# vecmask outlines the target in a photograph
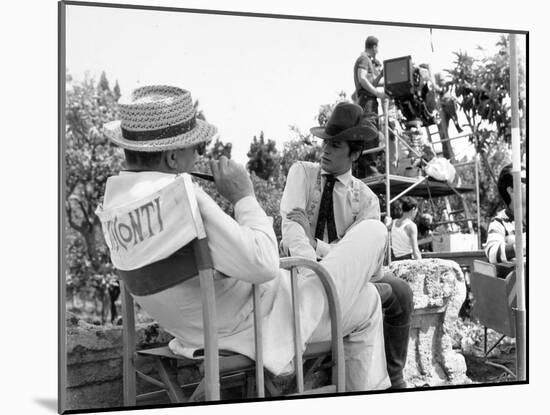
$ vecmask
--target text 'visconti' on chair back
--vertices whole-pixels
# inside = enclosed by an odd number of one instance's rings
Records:
[[[190,177],[185,174],[180,176],[178,192],[174,193],[174,189],[170,189],[171,195],[178,194],[178,210],[187,212],[186,220],[192,220],[194,235],[191,241],[168,257],[135,269],[118,270],[121,281],[123,328],[123,366],[124,406],[136,406],[136,374],[146,381],[162,388],[174,403],[184,402],[195,399],[203,392],[205,401],[220,400],[220,369],[222,376],[225,371],[250,370],[255,368],[256,396],[265,397],[261,314],[259,285],[253,285],[254,324],[255,332],[255,362],[241,355],[225,353],[220,357],[216,327],[216,308],[214,284],[214,270],[204,226],[201,218]],[[173,283],[174,269],[178,270],[177,275],[192,278],[198,274],[200,281],[204,335],[204,359],[195,361],[173,354],[167,346],[151,349],[136,351],[134,304],[131,293],[139,295],[136,290],[150,290],[151,281],[159,281],[163,284]],[[298,276],[296,267],[310,268],[316,273],[326,290],[332,326],[332,336],[331,349],[333,366],[332,371],[332,385],[306,393],[332,393],[345,391],[345,383],[343,341],[340,306],[334,285],[327,271],[318,263],[304,258],[290,257],[281,259],[281,267],[290,270],[291,274],[294,318],[295,349],[296,353],[295,362],[298,393],[304,393],[303,358],[299,315]],[[190,398],[185,396],[177,379],[177,363],[175,371],[167,362],[171,360],[198,365],[205,376]],[[139,356],[155,357],[161,382],[137,370],[135,360]],[[192,251],[193,261],[189,262],[189,251]]]

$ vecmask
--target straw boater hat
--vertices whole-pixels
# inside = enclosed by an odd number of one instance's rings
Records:
[[[315,136],[327,140],[358,141],[369,141],[380,136],[375,126],[365,118],[363,109],[359,106],[352,103],[342,102],[335,106],[325,127],[314,127],[309,130]]]
[[[190,92],[176,87],[166,86],[146,86],[135,89],[130,95],[119,98],[118,107],[121,119],[104,125],[104,132],[107,137],[116,144],[125,149],[142,152],[157,152],[192,147],[197,144],[210,141],[217,131],[216,127],[202,120],[197,119]]]

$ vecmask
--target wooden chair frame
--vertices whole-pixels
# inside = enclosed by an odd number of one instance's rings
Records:
[[[136,350],[134,303],[133,298],[121,279],[123,331],[123,406],[135,406],[138,400],[153,395],[149,394],[136,396],[136,374],[145,381],[155,384],[167,393],[171,402],[178,403],[195,400],[203,394],[206,401],[220,400],[220,376],[249,372],[255,368],[256,392],[258,397],[264,398],[266,383],[264,377],[262,333],[259,285],[253,284],[254,323],[256,356],[254,361],[238,354],[219,351],[216,327],[216,315],[213,262],[208,247],[208,241],[189,177],[185,177],[187,196],[198,237],[192,242],[199,274],[204,328],[204,359],[196,360],[173,354],[167,346],[144,350]],[[281,258],[280,267],[290,271],[293,311],[295,360],[297,393],[332,393],[345,391],[345,371],[341,308],[334,283],[327,271],[321,264],[305,258],[295,257]],[[299,313],[298,267],[308,268],[314,271],[319,278],[326,292],[331,322],[331,342],[309,345],[303,353],[301,349],[302,344]],[[313,357],[326,356],[330,352],[332,356],[332,384],[315,390],[304,391],[303,361]],[[184,366],[198,366],[203,378],[190,397],[186,398],[177,380],[177,362]],[[144,356],[154,360],[160,380],[153,378],[137,370],[138,359]]]

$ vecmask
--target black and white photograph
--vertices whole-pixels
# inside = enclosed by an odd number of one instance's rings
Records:
[[[177,405],[363,393],[393,392],[490,384],[519,384],[527,382],[525,278],[527,258],[527,31],[415,25],[396,23],[202,11],[60,2],[62,90],[62,225],[63,268],[59,407],[61,411]]]
[[[544,219],[533,219],[546,205],[533,191],[544,177],[544,132],[532,128],[545,106],[531,103],[545,93],[532,73],[544,71],[537,13],[530,22],[524,9],[515,14],[510,1],[488,5],[395,2],[364,4],[347,0],[331,5],[308,2],[191,1],[124,1],[118,2],[54,1],[16,13],[1,34],[16,54],[5,59],[7,88],[19,91],[6,101],[18,116],[6,116],[5,142],[19,148],[7,151],[6,194],[6,220],[16,231],[9,240],[4,351],[11,410],[56,413],[154,413],[361,412],[473,414],[531,412],[546,380],[543,269]]]

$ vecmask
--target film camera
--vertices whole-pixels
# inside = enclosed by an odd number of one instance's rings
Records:
[[[384,71],[385,92],[393,98],[396,106],[401,112],[408,123],[416,121],[420,121],[423,126],[428,126],[436,123],[435,116],[436,103],[429,69],[425,65],[414,66],[410,55],[383,61]]]

